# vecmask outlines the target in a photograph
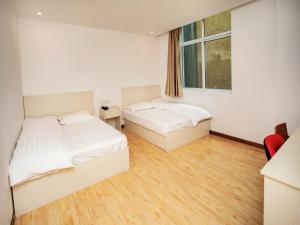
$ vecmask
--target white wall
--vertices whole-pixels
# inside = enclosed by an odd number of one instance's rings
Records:
[[[20,39],[23,91],[23,95],[34,95],[50,93],[64,92],[86,90],[94,90],[95,102],[96,106],[100,106],[100,102],[104,100],[110,100],[115,104],[120,104],[121,100],[121,87],[128,86],[151,84],[158,84],[158,77],[156,67],[156,42],[154,37],[137,35],[65,24],[47,22],[22,18],[18,18],[18,27]]]
[[[0,225],[6,225],[10,224],[13,210],[11,198],[10,187],[8,180],[8,167],[12,152],[19,134],[23,118],[23,110],[22,95],[21,78],[19,56],[18,42],[16,24],[16,17],[12,10],[12,3],[8,0],[0,1],[0,80]]]
[[[232,15],[232,93],[220,93],[204,92],[200,90],[184,90],[184,96],[180,101],[202,106],[206,108],[213,114],[214,118],[211,123],[211,130],[234,136],[255,142],[261,143],[265,135],[273,131],[274,120],[275,116],[274,107],[274,86],[276,58],[276,4],[274,0],[261,0],[233,10]],[[167,39],[167,35],[163,35],[159,41],[160,57],[159,72],[161,79],[162,86],[164,89],[166,77]]]
[[[277,76],[276,105],[276,123],[287,121],[288,128],[290,133],[297,127],[300,125],[300,56],[300,49],[299,45],[300,35],[300,28],[299,24],[300,18],[300,0],[277,0]]]

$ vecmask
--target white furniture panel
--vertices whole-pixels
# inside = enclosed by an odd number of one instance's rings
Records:
[[[261,171],[264,176],[264,225],[300,225],[300,127],[299,127],[265,166]]]

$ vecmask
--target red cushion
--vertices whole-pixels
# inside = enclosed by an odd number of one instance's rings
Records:
[[[264,142],[271,157],[273,157],[273,156],[284,143],[284,140],[282,136],[278,134],[273,134],[268,136],[267,136],[264,141]]]

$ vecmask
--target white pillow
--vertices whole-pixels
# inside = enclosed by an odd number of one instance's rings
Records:
[[[88,112],[86,111],[82,111],[80,112],[69,114],[64,115],[59,118],[59,121],[61,125],[65,125],[72,124],[80,122],[90,120],[95,118]]]
[[[125,109],[132,111],[136,111],[148,109],[153,108],[153,105],[147,102],[141,102],[139,103],[138,103],[127,106],[126,107]]]

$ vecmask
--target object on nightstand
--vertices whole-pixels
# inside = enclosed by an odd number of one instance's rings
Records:
[[[104,121],[112,126],[116,129],[120,131],[121,130],[120,117],[120,108],[117,106],[112,106],[108,107],[106,106],[102,106],[100,110],[99,108],[100,114],[100,119]]]

